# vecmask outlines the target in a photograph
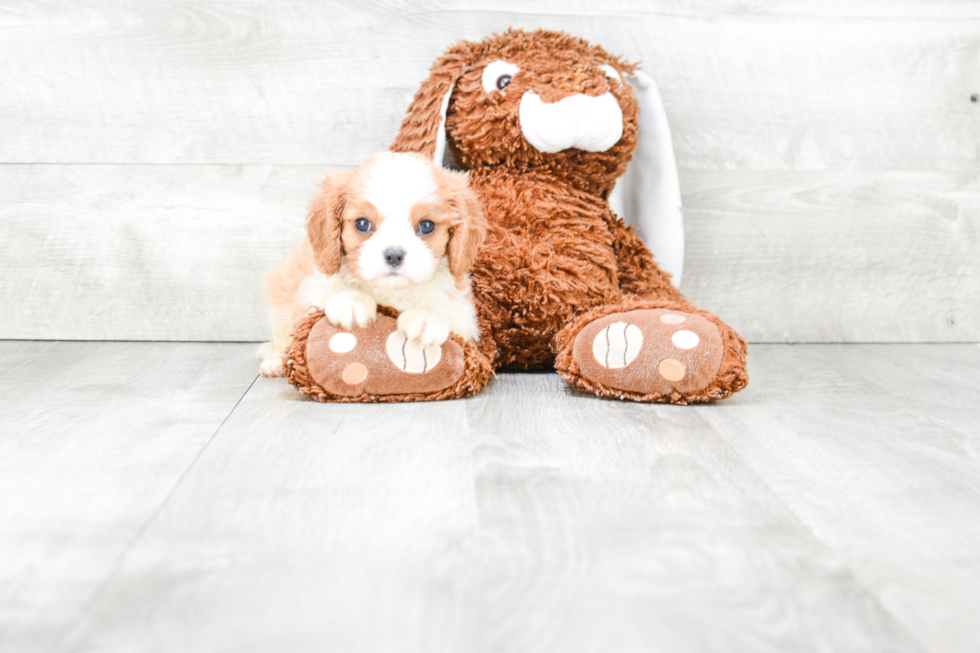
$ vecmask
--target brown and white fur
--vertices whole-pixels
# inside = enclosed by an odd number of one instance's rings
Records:
[[[306,220],[307,238],[267,275],[267,293],[274,338],[259,349],[262,375],[281,376],[284,372],[283,355],[291,343],[293,327],[313,308],[323,309],[330,322],[347,330],[374,321],[378,304],[399,310],[398,327],[410,339],[419,339],[423,345],[442,344],[452,332],[465,340],[474,340],[480,335],[468,273],[486,233],[486,223],[477,194],[469,188],[467,174],[437,168],[423,155],[384,152],[369,158],[353,172],[331,172],[320,186],[319,196],[311,203]],[[358,229],[358,219],[372,223],[368,232]],[[421,225],[426,219],[436,226],[430,234],[422,233],[432,225]]]

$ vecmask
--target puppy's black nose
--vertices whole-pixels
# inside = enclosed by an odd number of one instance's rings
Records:
[[[401,265],[405,257],[405,251],[400,248],[388,248],[382,253],[389,266],[395,268]]]

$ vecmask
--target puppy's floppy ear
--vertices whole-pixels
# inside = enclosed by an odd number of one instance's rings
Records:
[[[469,185],[469,173],[444,170],[436,170],[436,178],[441,192],[456,212],[456,218],[447,248],[447,256],[451,274],[458,279],[462,279],[471,269],[479,249],[486,237],[487,225],[479,196]]]
[[[410,106],[399,131],[390,149],[395,152],[420,153],[430,158],[437,167],[442,167],[446,152],[446,117],[452,93],[459,78],[476,59],[478,55],[477,44],[463,41],[456,44],[437,60],[431,69],[430,75],[422,84]]]
[[[320,194],[310,203],[306,221],[307,232],[315,257],[317,268],[326,275],[333,275],[339,271],[343,254],[341,239],[342,222],[341,217],[344,206],[347,185],[352,173],[344,172],[331,172],[320,185]]]

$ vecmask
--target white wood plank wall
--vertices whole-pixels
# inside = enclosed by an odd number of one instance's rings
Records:
[[[695,302],[720,313],[751,341],[980,341],[980,103],[969,99],[980,92],[980,3],[914,0],[677,3],[667,0],[394,2],[172,1],[152,3],[94,0],[67,3],[3,1],[0,7],[0,338],[215,340],[258,340],[267,336],[261,289],[262,274],[300,238],[304,206],[328,167],[349,167],[391,142],[410,97],[435,58],[455,39],[477,39],[510,26],[567,30],[643,63],[660,85],[674,133],[687,219],[688,251],[684,290]]]

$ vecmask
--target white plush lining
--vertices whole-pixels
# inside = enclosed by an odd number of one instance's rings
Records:
[[[609,199],[611,208],[629,224],[635,224],[638,232],[653,254],[660,268],[672,275],[673,284],[679,287],[683,271],[684,253],[684,231],[681,198],[678,175],[670,131],[665,111],[654,80],[641,70],[627,79],[634,88],[639,104],[639,131],[637,148],[624,176],[619,181]]]
[[[435,150],[433,156],[433,162],[437,165],[443,167],[448,167],[445,160],[447,147],[446,122],[448,108],[452,94],[455,88],[456,80],[454,79],[448,91],[443,99],[440,112],[440,123],[437,132]]]

